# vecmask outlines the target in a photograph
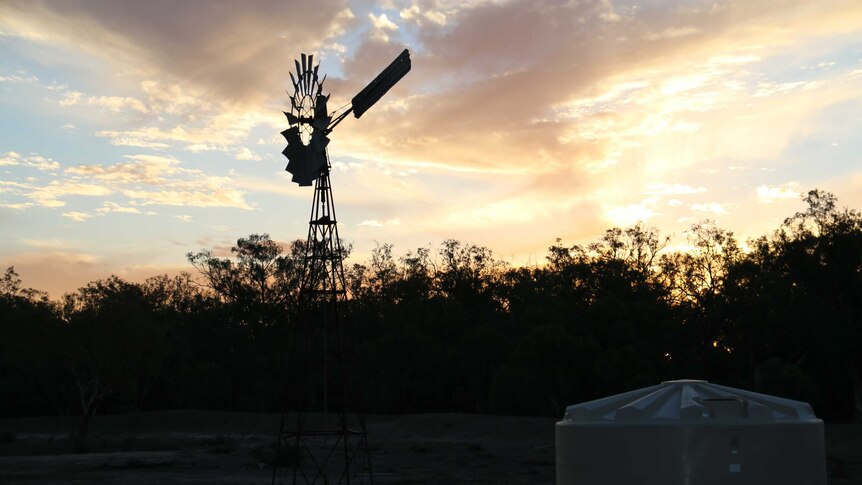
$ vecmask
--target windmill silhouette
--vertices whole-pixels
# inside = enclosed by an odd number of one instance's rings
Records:
[[[305,250],[299,309],[290,356],[286,393],[287,403],[280,427],[272,483],[328,484],[333,483],[373,483],[365,422],[361,407],[361,387],[355,377],[358,356],[353,343],[352,330],[346,323],[347,298],[343,264],[345,252],[339,237],[330,177],[331,164],[328,155],[329,134],[350,112],[358,119],[411,69],[409,51],[405,49],[392,63],[351,100],[350,108],[336,116],[327,110],[328,95],[323,94],[324,78],[318,76],[319,65],[314,65],[313,56],[304,54],[295,63],[296,73],[290,73],[293,88],[290,111],[284,111],[290,126],[282,132],[288,144],[283,153],[289,159],[286,169],[292,176],[292,181],[301,186],[315,186]]]

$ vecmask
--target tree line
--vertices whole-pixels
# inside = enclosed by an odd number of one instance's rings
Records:
[[[561,416],[566,405],[679,378],[696,378],[811,402],[819,416],[832,420],[850,420],[862,414],[862,214],[839,206],[834,195],[814,189],[804,196],[806,209],[787,218],[775,231],[741,245],[731,232],[705,220],[686,231],[687,251],[668,251],[669,238],[644,224],[607,230],[597,242],[569,247],[558,240],[548,248],[546,265],[516,268],[496,258],[488,248],[451,240],[396,256],[390,243],[376,246],[367,262],[344,265],[350,297],[348,323],[355,332],[362,360],[366,413],[456,412]],[[284,248],[264,234],[239,239],[230,257],[220,258],[208,249],[186,255],[198,274],[159,275],[137,284],[111,275],[51,302],[44,292],[23,287],[12,266],[6,270],[0,289],[0,416],[82,415],[80,434],[85,435],[91,414],[178,408],[279,412],[305,249],[303,240]]]

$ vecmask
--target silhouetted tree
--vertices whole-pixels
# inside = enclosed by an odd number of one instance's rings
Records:
[[[164,323],[155,317],[140,285],[134,284],[114,276],[88,284],[76,292],[64,295],[62,309],[64,346],[61,356],[63,364],[74,381],[82,415],[78,436],[86,437],[90,419],[102,406],[112,405],[115,410],[137,410],[160,380],[164,357]]]

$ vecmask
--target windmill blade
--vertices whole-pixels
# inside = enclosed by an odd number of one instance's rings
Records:
[[[393,86],[411,70],[411,62],[408,49],[405,49],[393,62],[352,99],[353,112],[355,117],[359,118],[372,106]]]
[[[296,93],[299,89],[297,82],[293,74],[294,73],[289,73],[290,75],[291,81],[293,85],[294,89],[294,93]]]
[[[302,86],[302,71],[300,68],[299,62],[295,59],[294,61],[296,70],[297,78],[299,84],[297,90],[299,91]]]
[[[316,96],[318,96],[321,94],[324,82],[325,82],[327,76],[325,74],[323,78],[318,84],[318,88],[317,91]]]
[[[307,56],[304,52],[301,55],[302,60],[301,64],[303,69],[301,75],[304,87],[304,91],[307,95],[308,89],[308,69]]]

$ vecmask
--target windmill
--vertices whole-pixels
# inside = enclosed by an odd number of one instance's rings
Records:
[[[286,169],[292,176],[292,181],[301,186],[315,185],[305,252],[303,274],[300,286],[300,312],[290,358],[286,410],[282,418],[273,470],[273,483],[373,483],[364,417],[360,409],[358,385],[349,374],[357,360],[350,336],[350,328],[345,325],[346,288],[343,267],[344,250],[339,238],[330,178],[331,166],[327,151],[331,131],[351,112],[358,119],[411,69],[409,52],[406,48],[395,60],[351,100],[350,108],[338,114],[327,112],[328,95],[323,94],[324,77],[320,78],[313,56],[304,54],[294,61],[296,72],[290,74],[293,92],[290,96],[290,110],[284,112],[290,127],[282,132],[288,144],[282,153],[289,159]]]

